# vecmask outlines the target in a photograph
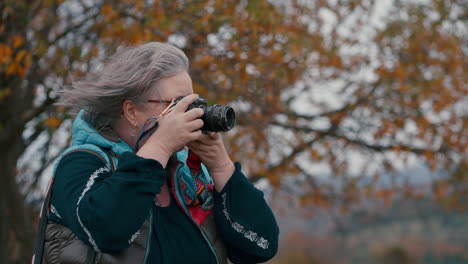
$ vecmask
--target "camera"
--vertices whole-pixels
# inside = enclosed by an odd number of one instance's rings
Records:
[[[204,124],[201,131],[225,132],[230,130],[234,127],[235,121],[235,111],[230,106],[222,105],[216,105],[208,106],[206,100],[200,97],[195,101],[189,105],[186,111],[188,111],[194,108],[200,108],[205,112],[201,118],[203,120]],[[180,96],[174,101],[177,103],[185,96]]]

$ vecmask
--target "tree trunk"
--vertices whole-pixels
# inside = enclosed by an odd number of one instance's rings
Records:
[[[0,142],[0,147],[3,153],[0,159],[0,168],[2,168],[2,172],[0,176],[0,214],[1,218],[0,229],[0,262],[8,264],[13,263],[30,263],[33,250],[34,240],[35,234],[32,222],[31,212],[24,202],[24,197],[20,192],[19,187],[16,182],[16,162],[20,155],[22,143],[21,133],[5,139]]]

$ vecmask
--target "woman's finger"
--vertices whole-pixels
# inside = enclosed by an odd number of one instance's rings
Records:
[[[211,139],[215,140],[218,139],[219,135],[220,137],[219,132],[209,132],[208,135]]]
[[[204,112],[203,109],[199,108],[195,108],[186,112],[184,115],[186,121],[192,121],[190,120],[198,119],[203,116]]]
[[[200,150],[206,150],[212,147],[212,144],[207,144],[200,139],[205,136],[207,135],[202,134],[202,135],[198,140],[194,141],[193,141],[188,144],[189,148],[191,147]]]
[[[193,142],[198,140],[202,135],[203,137],[203,134],[201,130],[196,130],[192,132],[191,131],[190,136],[191,140],[188,142]]]
[[[204,124],[203,120],[199,119],[196,119],[187,123],[187,129],[190,131],[200,130],[203,126]]]
[[[186,111],[189,105],[199,98],[198,94],[191,94],[186,96],[181,100],[179,101],[173,109],[173,112],[181,112],[181,113]]]

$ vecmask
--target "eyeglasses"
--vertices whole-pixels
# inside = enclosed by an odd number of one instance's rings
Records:
[[[147,102],[158,103],[167,103],[169,104],[162,112],[157,118],[156,116],[156,121],[157,121],[163,117],[165,115],[171,112],[173,108],[176,104],[176,100],[175,98],[171,100],[155,100],[151,99],[147,100]]]
[[[173,100],[155,100],[149,99],[151,100],[147,100],[147,102],[158,103],[169,103],[169,104],[173,102]]]

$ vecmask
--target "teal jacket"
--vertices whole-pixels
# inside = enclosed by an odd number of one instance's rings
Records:
[[[177,187],[178,181],[163,168],[158,161],[138,157],[124,141],[115,142],[107,140],[82,118],[82,111],[77,117],[73,125],[72,146],[65,151],[55,166],[50,209],[50,220],[68,227],[81,240],[97,252],[119,252],[125,250],[139,236],[141,228],[146,219],[151,219],[151,224],[147,254],[147,263],[177,263],[181,261],[189,261],[197,263],[221,263],[212,244],[206,231],[201,227],[208,214],[201,215],[184,205]],[[277,253],[279,230],[272,212],[263,197],[263,193],[252,185],[242,173],[240,163],[235,163],[236,170],[221,192],[213,191],[214,209],[209,212],[213,219],[227,249],[227,254],[232,263],[259,263],[270,259]],[[155,200],[155,195],[161,192],[161,186],[166,182],[170,182],[172,198],[170,207],[159,207]],[[116,170],[112,171],[109,167],[110,162],[102,149],[111,150],[115,155]],[[184,169],[186,153],[180,152],[178,156],[180,163],[175,169]],[[97,155],[75,150],[88,149],[100,154],[106,161],[101,160]]]

